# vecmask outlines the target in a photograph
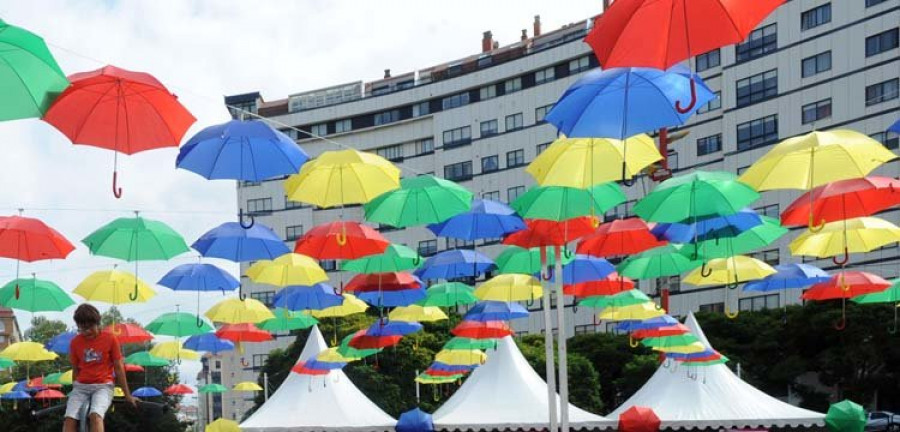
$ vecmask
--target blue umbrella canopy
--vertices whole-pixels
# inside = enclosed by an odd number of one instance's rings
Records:
[[[31,397],[27,392],[18,390],[14,390],[0,395],[0,398],[9,400],[13,400],[30,399]]]
[[[407,306],[426,298],[427,292],[423,287],[416,289],[412,289],[392,291],[372,291],[362,292],[357,295],[357,298],[375,307],[390,307]]]
[[[680,323],[676,319],[668,315],[662,315],[662,316],[640,321],[623,321],[618,324],[616,330],[630,332],[638,330],[647,330],[674,325]]]
[[[730,228],[742,232],[753,228],[763,223],[762,217],[751,209],[744,209],[737,213],[723,216],[717,216],[700,219],[695,223],[660,223],[652,228],[651,232],[661,240],[665,240],[676,243],[688,243],[694,241],[695,237],[699,237],[717,231]]]
[[[418,408],[402,413],[399,418],[395,430],[398,432],[430,432],[434,431],[434,427],[431,414],[425,412]]]
[[[272,260],[291,251],[272,229],[261,224],[254,224],[249,228],[244,228],[239,222],[227,222],[201,235],[202,236],[191,246],[205,257],[219,258],[237,262],[253,261],[265,259]]]
[[[452,372],[465,373],[474,369],[479,365],[452,365],[439,362],[435,361],[429,367],[429,369],[445,372]]]
[[[897,120],[897,121],[890,126],[887,130],[888,132],[892,132],[898,134],[900,134],[900,119]]]
[[[579,254],[571,261],[563,266],[563,283],[567,285],[591,281],[602,280],[612,273],[616,271],[615,267],[605,259],[587,255]]]
[[[512,208],[498,201],[482,199],[473,199],[470,211],[452,217],[445,221],[427,226],[435,235],[445,237],[471,241],[490,238],[500,238],[510,233],[527,228],[524,222]]]
[[[529,311],[519,304],[512,302],[484,301],[474,306],[465,316],[463,320],[484,322],[489,321],[507,321],[515,319],[526,318],[529,316]]]
[[[441,252],[427,259],[422,266],[414,273],[422,279],[454,279],[462,277],[474,277],[496,268],[496,266],[492,260],[485,255],[476,251],[463,249],[455,249]]]
[[[212,264],[200,263],[193,263],[180,265],[167,272],[158,282],[158,284],[176,291],[232,291],[236,289],[240,286],[240,282],[226,271]]]
[[[385,319],[380,319],[371,325],[365,332],[365,336],[379,337],[386,336],[403,336],[423,330],[422,324],[416,322],[394,321],[389,321]]]
[[[162,392],[154,387],[140,387],[132,392],[132,395],[138,397],[155,397],[162,396]]]
[[[803,288],[817,283],[829,281],[831,277],[828,273],[817,267],[806,264],[792,263],[794,264],[784,264],[775,266],[776,273],[770,275],[758,280],[751,281],[745,284],[743,288],[746,291],[768,291],[781,290],[795,288]]]
[[[321,310],[330,307],[341,305],[343,302],[343,297],[337,294],[333,287],[324,283],[318,283],[312,286],[289,286],[282,289],[275,294],[273,301],[273,306],[280,307],[293,311],[308,310]]]
[[[66,355],[69,354],[69,349],[71,341],[77,334],[76,332],[65,332],[51,338],[45,345],[45,348],[50,351],[60,354]]]
[[[215,355],[225,351],[232,351],[236,346],[230,341],[218,338],[214,333],[205,333],[203,334],[190,336],[184,343],[185,348],[197,351],[207,352]]]

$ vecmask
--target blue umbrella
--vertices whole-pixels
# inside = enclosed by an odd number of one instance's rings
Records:
[[[712,355],[716,354],[716,352],[710,349],[709,349],[696,353],[685,354],[681,353],[666,353],[665,356],[674,360],[684,361],[689,360],[708,357]]]
[[[309,369],[320,370],[334,370],[343,368],[348,363],[344,362],[328,362],[320,361],[314,358],[307,360],[304,364],[304,366]]]
[[[197,263],[179,265],[168,272],[158,281],[159,285],[164,286],[176,291],[232,291],[236,289],[240,286],[240,282],[228,272],[212,264]]]
[[[27,392],[16,390],[1,394],[0,398],[10,400],[30,399],[31,397]]]
[[[686,243],[693,242],[696,237],[703,236],[712,232],[727,229],[733,229],[738,232],[742,232],[762,224],[763,220],[761,216],[751,209],[745,209],[732,215],[718,216],[700,219],[695,223],[659,223],[650,230],[658,239],[678,243]]]
[[[272,260],[291,251],[271,228],[258,224],[246,229],[236,222],[227,222],[203,234],[192,246],[205,257],[215,257],[237,262],[253,261],[266,259]]]
[[[427,259],[422,266],[414,273],[419,277],[423,279],[454,279],[462,277],[474,277],[496,268],[494,262],[484,254],[471,250],[458,249],[444,251],[433,256]]]
[[[401,414],[395,427],[396,432],[434,432],[434,427],[431,414],[425,412],[418,408],[414,409]]]
[[[892,132],[898,134],[900,134],[900,119],[899,119],[887,129],[888,132]]]
[[[184,343],[185,348],[197,351],[209,352],[215,355],[225,351],[231,351],[235,348],[234,344],[230,341],[218,338],[214,333],[205,333],[203,334],[190,336]]]
[[[12,391],[16,391],[27,392],[35,389],[29,387],[28,385],[28,381],[26,380],[22,380],[17,383],[12,389]]]
[[[567,285],[591,281],[601,280],[605,278],[616,270],[614,266],[605,259],[588,255],[578,254],[572,261],[563,266],[563,283]]]
[[[69,354],[69,349],[71,341],[76,335],[76,332],[65,332],[51,338],[45,345],[45,348],[50,351],[60,354],[66,355]]]
[[[616,330],[630,332],[638,330],[647,330],[674,325],[679,323],[676,319],[668,315],[662,315],[662,316],[640,321],[624,321],[618,324]]]
[[[140,387],[132,392],[132,395],[138,397],[155,397],[162,396],[162,392],[157,389],[153,387]]]
[[[452,372],[465,373],[474,369],[478,366],[476,365],[452,365],[434,361],[428,368],[438,371],[447,372]]]
[[[825,271],[817,267],[811,265],[794,263],[795,264],[788,264],[778,265],[774,267],[777,272],[762,279],[749,282],[744,285],[744,290],[749,291],[768,291],[781,290],[793,288],[802,288],[832,279]]]
[[[371,325],[365,332],[365,336],[379,337],[388,336],[403,336],[423,330],[422,324],[415,322],[391,321],[385,319],[381,319]]]
[[[335,293],[335,289],[331,286],[324,283],[318,283],[312,286],[289,286],[282,289],[274,295],[273,306],[280,307],[293,311],[308,310],[319,310],[334,306],[342,305],[343,301],[343,297]]]
[[[484,322],[489,321],[507,321],[515,319],[526,318],[529,316],[529,311],[519,304],[511,302],[487,301],[483,301],[474,306],[465,316],[464,320]]]
[[[512,208],[500,202],[486,199],[473,199],[470,211],[452,217],[447,220],[437,224],[431,224],[426,227],[436,235],[469,241],[474,241],[479,239],[500,238],[506,235],[526,228],[524,221],[518,216]]]
[[[360,293],[356,296],[361,300],[375,307],[390,307],[407,306],[417,302],[423,299],[427,296],[426,290],[422,288],[403,290],[391,291],[369,291]]]

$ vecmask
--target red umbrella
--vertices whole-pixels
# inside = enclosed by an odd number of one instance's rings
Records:
[[[682,335],[690,332],[689,328],[682,324],[680,323],[670,326],[661,327],[653,329],[643,329],[634,331],[631,335],[634,339],[642,339],[652,337],[664,337]]]
[[[651,408],[638,406],[633,406],[622,413],[619,417],[619,422],[618,429],[622,432],[654,432],[660,430],[661,421]]]
[[[74,74],[69,77],[71,85],[53,102],[43,119],[64,134],[75,144],[87,145],[114,150],[113,192],[118,199],[121,195],[121,189],[117,187],[117,156],[120,152],[129,155],[143,151],[166,147],[177,147],[186,131],[197,119],[157,79],[146,73],[129,71],[112,66],[106,66],[97,70]]]
[[[306,367],[306,362],[299,362],[291,368],[291,372],[297,373],[303,375],[326,375],[331,371],[322,369],[314,369]]]
[[[442,370],[430,368],[425,371],[425,375],[438,376],[452,376],[461,374],[466,375],[470,370]]]
[[[175,384],[166,388],[164,391],[165,394],[174,395],[185,395],[192,394],[195,392],[191,388],[186,385],[182,384]]]
[[[322,260],[331,259],[355,259],[370,255],[383,253],[391,242],[386,239],[380,233],[369,227],[356,222],[337,221],[316,226],[299,239],[295,247],[295,252]]]
[[[861,295],[881,292],[889,288],[892,284],[879,276],[870,273],[858,271],[848,271],[834,274],[830,280],[813,285],[802,294],[801,299],[806,300],[820,300],[842,299],[842,318],[834,327],[839,330],[843,330],[846,325],[846,299]]]
[[[272,335],[268,332],[257,327],[251,323],[240,323],[236,324],[228,324],[224,325],[214,333],[220,339],[228,340],[236,343],[245,342],[260,342],[273,340]]]
[[[451,330],[452,335],[473,339],[492,339],[501,338],[513,334],[509,326],[503,321],[486,321],[482,322],[476,321],[463,321]]]
[[[363,329],[356,332],[348,343],[349,346],[358,349],[377,349],[384,348],[398,344],[403,336],[401,335],[379,336],[366,335],[366,329]]]
[[[127,364],[125,364],[125,371],[128,372],[143,372],[145,371],[143,367],[139,365]]]
[[[19,261],[30,262],[49,259],[63,259],[74,250],[74,246],[63,236],[57,231],[37,219],[18,216],[0,216],[0,257],[17,259],[16,272],[16,279],[18,279],[19,269]],[[19,293],[17,284],[16,291],[16,297],[18,300]]]
[[[345,291],[354,292],[400,291],[405,290],[418,289],[422,288],[421,281],[409,273],[401,272],[390,272],[388,273],[362,274],[354,276],[345,287]]]
[[[629,278],[620,275],[616,272],[612,272],[603,279],[578,283],[576,284],[564,285],[564,294],[579,297],[586,297],[606,295],[613,295],[621,292],[628,291],[634,288],[634,281]]]
[[[666,241],[660,241],[654,236],[646,222],[639,218],[616,219],[603,224],[593,233],[583,238],[578,245],[576,253],[604,257],[636,254],[649,249],[665,245]]]
[[[808,225],[812,227],[829,222],[872,215],[880,211],[900,204],[900,180],[887,177],[872,176],[865,178],[860,178],[837,181],[817,187],[807,192],[791,203],[781,216],[782,225],[789,226],[797,226]]]
[[[58,389],[62,387],[62,385],[56,384],[52,384],[48,385],[43,383],[45,377],[41,376],[42,377],[37,377],[32,379],[27,383],[27,387],[32,390],[41,390],[49,388],[52,389]]]
[[[153,340],[153,336],[142,328],[140,325],[128,323],[119,323],[108,326],[103,330],[110,333],[116,337],[120,344],[136,344],[148,342]]]
[[[683,363],[689,364],[692,363],[703,363],[718,360],[722,358],[722,355],[716,351],[711,354],[706,356],[689,358],[684,360],[679,360]]]
[[[590,216],[583,216],[558,222],[549,220],[531,219],[526,219],[526,229],[512,233],[503,240],[503,244],[519,246],[525,248],[559,246],[578,239],[594,231],[597,219]]]
[[[48,390],[43,390],[39,392],[32,397],[35,399],[43,400],[56,399],[62,399],[66,397],[66,395],[60,391],[51,389],[46,389]]]

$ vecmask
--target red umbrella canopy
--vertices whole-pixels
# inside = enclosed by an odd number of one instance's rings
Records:
[[[670,326],[661,327],[653,329],[643,329],[635,331],[630,335],[636,339],[642,339],[652,337],[664,337],[682,335],[690,332],[689,328],[682,324],[680,323]]]
[[[584,236],[594,231],[597,218],[590,216],[584,216],[562,221],[556,221],[537,219],[526,219],[526,229],[512,233],[503,240],[503,244],[520,246],[526,248],[553,246],[560,246]]]
[[[129,323],[119,323],[108,326],[103,330],[110,333],[116,337],[120,344],[136,344],[148,342],[153,340],[153,336],[142,328],[140,325]]]
[[[805,193],[790,204],[781,216],[782,225],[787,226],[818,225],[824,223],[859,217],[869,216],[888,208],[900,204],[900,180],[887,177],[870,176],[872,177],[850,179],[833,182],[815,188]]]
[[[564,294],[579,297],[601,296],[618,294],[619,292],[629,291],[634,288],[634,281],[629,278],[619,275],[616,271],[603,278],[605,279],[584,282],[568,285],[564,285]]]
[[[592,48],[603,68],[626,67],[651,67],[659,69],[666,69],[690,57],[745,40],[753,29],[785,0],[615,0],[610,7],[595,19],[594,27],[585,40]]]
[[[576,253],[603,257],[636,254],[649,249],[665,245],[666,241],[660,241],[651,233],[649,225],[640,218],[616,219],[615,220],[602,224],[591,234],[583,238],[578,245]]]
[[[425,375],[438,376],[452,376],[461,374],[465,375],[465,374],[469,373],[469,370],[442,370],[430,368],[425,371]]]
[[[394,291],[417,289],[421,288],[421,282],[415,277],[409,273],[401,272],[391,272],[387,273],[361,274],[354,276],[349,282],[344,289],[352,293],[361,292]]]
[[[291,371],[303,375],[326,375],[331,371],[323,369],[315,369],[306,367],[306,362],[298,362],[292,367]]]
[[[195,392],[191,388],[186,385],[182,384],[175,384],[166,388],[164,391],[165,394],[174,395],[183,395],[192,394]]]
[[[143,367],[139,365],[129,364],[125,364],[125,371],[128,372],[144,372],[144,368]]]
[[[618,429],[622,432],[655,432],[659,430],[661,422],[657,415],[648,407],[633,406],[619,416],[619,424]]]
[[[848,271],[833,275],[829,281],[823,282],[813,285],[807,290],[803,294],[801,298],[805,300],[815,300],[846,299],[865,294],[881,292],[890,287],[891,283],[879,276],[870,273],[858,271]]]
[[[719,352],[715,351],[711,354],[706,356],[700,357],[694,357],[680,361],[687,364],[694,363],[702,363],[714,361],[721,359],[723,357]]]
[[[302,254],[322,260],[331,259],[355,259],[370,255],[383,253],[390,244],[380,233],[369,227],[356,222],[348,221],[337,221],[316,226],[305,234],[297,243],[295,247],[295,253]]]
[[[486,321],[482,322],[476,321],[463,321],[451,330],[452,335],[473,339],[492,339],[505,337],[513,333],[509,326],[503,321]]]
[[[60,391],[51,389],[46,389],[48,390],[43,390],[34,395],[34,399],[44,400],[53,399],[62,399],[66,397],[66,395]]]
[[[366,335],[366,329],[363,329],[356,332],[350,340],[348,344],[352,347],[358,349],[377,349],[384,348],[398,344],[403,336],[399,335],[383,336],[376,336]]]
[[[27,384],[27,387],[32,390],[40,390],[49,388],[52,389],[58,389],[62,387],[62,385],[56,384],[44,384],[44,377],[42,376],[31,379]]]
[[[49,259],[63,259],[74,250],[74,246],[63,236],[57,231],[37,219],[18,216],[2,216],[0,220],[0,257],[22,260],[28,262]]]
[[[214,333],[219,339],[223,339],[235,342],[260,342],[273,340],[272,335],[268,332],[261,329],[250,323],[240,323],[236,324],[226,324]]]

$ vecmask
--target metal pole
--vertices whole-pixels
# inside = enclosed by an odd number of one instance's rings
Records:
[[[565,299],[563,288],[562,251],[562,246],[556,246],[555,268],[557,303],[556,309],[557,315],[558,337],[558,354],[559,368],[560,390],[560,427],[561,432],[569,432],[568,406],[569,404],[568,391],[567,356],[565,309]]]
[[[415,380],[416,388],[416,397],[417,405],[421,404],[420,403],[420,385],[419,381]],[[416,377],[420,376],[419,375],[419,370],[415,370]]]
[[[552,432],[557,431],[557,404],[555,378],[555,369],[553,351],[552,320],[551,312],[550,289],[544,289],[542,296],[543,315],[545,328],[544,332],[545,350],[546,378],[548,395],[549,429]],[[546,266],[546,248],[542,246],[541,250],[542,266]],[[556,275],[558,278],[562,275]]]
[[[269,391],[268,374],[264,372],[264,397],[266,402],[268,401],[269,397]]]

